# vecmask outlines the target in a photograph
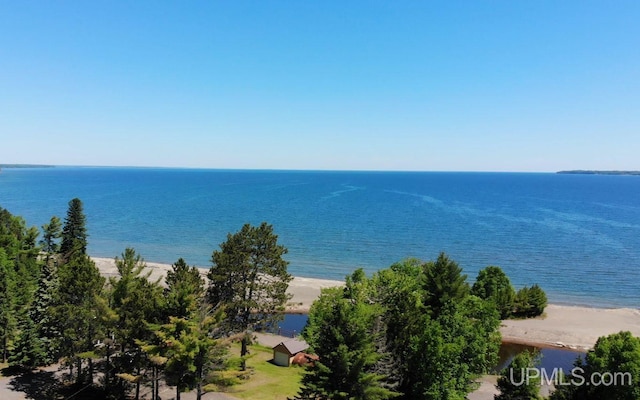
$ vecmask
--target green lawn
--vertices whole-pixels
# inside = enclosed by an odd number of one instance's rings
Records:
[[[283,367],[277,366],[269,362],[273,357],[273,353],[271,348],[258,345],[253,345],[249,347],[251,356],[247,361],[247,367],[253,371],[249,379],[228,389],[228,393],[233,396],[243,399],[268,400],[285,400],[289,397],[293,397],[298,392],[304,368],[295,366],[289,367]],[[239,355],[239,345],[234,345],[231,350],[233,355]]]

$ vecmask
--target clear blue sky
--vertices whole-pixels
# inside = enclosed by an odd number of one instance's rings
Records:
[[[553,171],[561,169],[640,169],[640,1],[316,1],[30,1],[0,0],[0,163],[36,163],[66,165],[102,165],[231,168],[421,170],[474,171]]]

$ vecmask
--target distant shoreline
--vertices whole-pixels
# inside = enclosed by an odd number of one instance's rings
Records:
[[[536,347],[565,348],[577,351],[586,351],[592,348],[599,337],[622,331],[631,331],[635,336],[640,336],[640,310],[629,308],[603,308],[549,304],[542,317],[518,320],[503,320],[500,328],[503,342],[531,345]],[[342,286],[344,282],[333,280],[297,277],[290,282],[288,292],[293,296],[286,309],[287,313],[307,314],[313,301],[319,297],[323,288]],[[102,275],[106,277],[117,276],[117,271],[113,258],[92,257]],[[167,271],[171,269],[171,265],[151,262],[146,262],[150,275],[150,279],[163,281]],[[200,268],[201,274],[206,279],[207,269]]]
[[[16,169],[37,168],[55,168],[55,166],[53,165],[49,165],[29,164],[0,164],[0,169]]]
[[[557,174],[571,174],[594,175],[621,175],[636,176],[640,176],[640,171],[635,171],[613,170],[608,171],[604,170],[567,170],[565,171],[558,171]]]

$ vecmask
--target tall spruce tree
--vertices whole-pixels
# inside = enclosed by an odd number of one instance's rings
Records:
[[[40,339],[37,328],[31,318],[27,316],[20,325],[20,333],[15,344],[15,350],[9,359],[9,365],[29,371],[47,362],[46,357],[47,357],[42,340]]]
[[[65,260],[69,260],[75,256],[81,256],[86,255],[87,241],[86,218],[84,214],[82,201],[78,198],[74,198],[69,203],[67,214],[62,232],[62,241],[60,247],[60,253]]]
[[[277,237],[271,225],[263,222],[258,228],[246,223],[239,232],[227,235],[227,240],[220,245],[220,251],[213,251],[212,260],[213,264],[208,274],[209,284],[207,296],[209,303],[214,306],[223,305],[227,317],[224,322],[228,333],[244,332],[241,349],[241,355],[244,359],[250,339],[248,335],[249,330],[260,329],[280,318],[289,297],[286,292],[292,277],[287,271],[288,262],[281,258],[288,252],[285,247],[277,243]],[[246,366],[243,360],[242,369]]]
[[[51,263],[44,262],[41,266],[41,270],[38,282],[38,286],[34,296],[34,299],[29,309],[28,317],[34,324],[36,330],[36,334],[41,343],[45,355],[43,358],[43,364],[49,364],[54,362],[58,353],[55,340],[60,334],[52,314],[54,303],[54,298],[58,287],[57,282],[57,276]]]

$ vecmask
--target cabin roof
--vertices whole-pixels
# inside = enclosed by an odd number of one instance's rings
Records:
[[[273,347],[274,350],[279,347],[283,347],[287,351],[288,351],[290,355],[294,355],[298,353],[306,350],[309,346],[304,340],[290,339],[291,340],[284,341]]]

